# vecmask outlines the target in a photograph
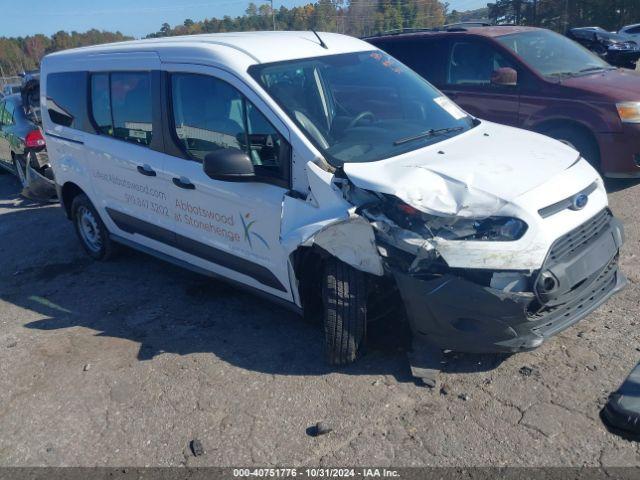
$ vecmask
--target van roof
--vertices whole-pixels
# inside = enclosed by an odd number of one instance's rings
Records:
[[[257,32],[244,32],[209,34],[156,38],[99,45],[61,51],[48,55],[47,60],[51,63],[67,60],[73,60],[90,55],[133,52],[156,52],[162,61],[185,61],[184,54],[191,61],[203,60],[207,63],[239,63],[246,64],[267,63],[335,54],[369,50],[375,48],[363,41],[353,37],[333,33],[317,32],[328,48],[323,47],[314,33],[310,31],[261,31]]]

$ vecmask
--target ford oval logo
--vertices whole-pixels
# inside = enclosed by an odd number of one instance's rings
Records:
[[[584,208],[587,204],[589,199],[587,195],[585,194],[577,194],[572,200],[572,207],[570,207],[574,210],[580,210]]]

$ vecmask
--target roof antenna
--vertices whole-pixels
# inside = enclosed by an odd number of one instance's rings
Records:
[[[320,43],[320,46],[325,49],[328,49],[328,47],[324,42],[317,32],[316,31],[312,29],[311,31],[313,32],[318,39]]]

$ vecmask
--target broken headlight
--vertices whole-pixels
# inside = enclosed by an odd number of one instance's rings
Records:
[[[520,239],[524,234],[528,228],[526,223],[519,219],[508,217],[489,217],[481,220],[475,219],[454,219],[446,218],[438,219],[439,228],[434,232],[436,236],[449,240],[466,240],[489,241],[514,241]],[[433,231],[434,225],[429,225]]]
[[[511,217],[502,217],[494,216],[481,219],[458,217],[443,217],[426,214],[403,202],[398,199],[392,198],[390,203],[392,208],[386,210],[387,214],[402,227],[427,237],[439,237],[447,240],[504,241],[514,241],[519,239],[524,235],[528,228],[527,224],[522,220]]]

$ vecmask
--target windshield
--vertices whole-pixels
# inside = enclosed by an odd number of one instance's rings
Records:
[[[577,75],[589,72],[612,68],[610,65],[588,50],[577,43],[557,33],[547,30],[537,30],[528,32],[512,34],[497,37],[498,41],[519,56],[536,71],[543,76],[557,77]]]
[[[413,71],[380,51],[369,51],[253,66],[250,71],[254,77],[287,113],[332,165],[337,166],[350,162],[371,162],[408,152],[456,135],[473,127],[474,120]]]

